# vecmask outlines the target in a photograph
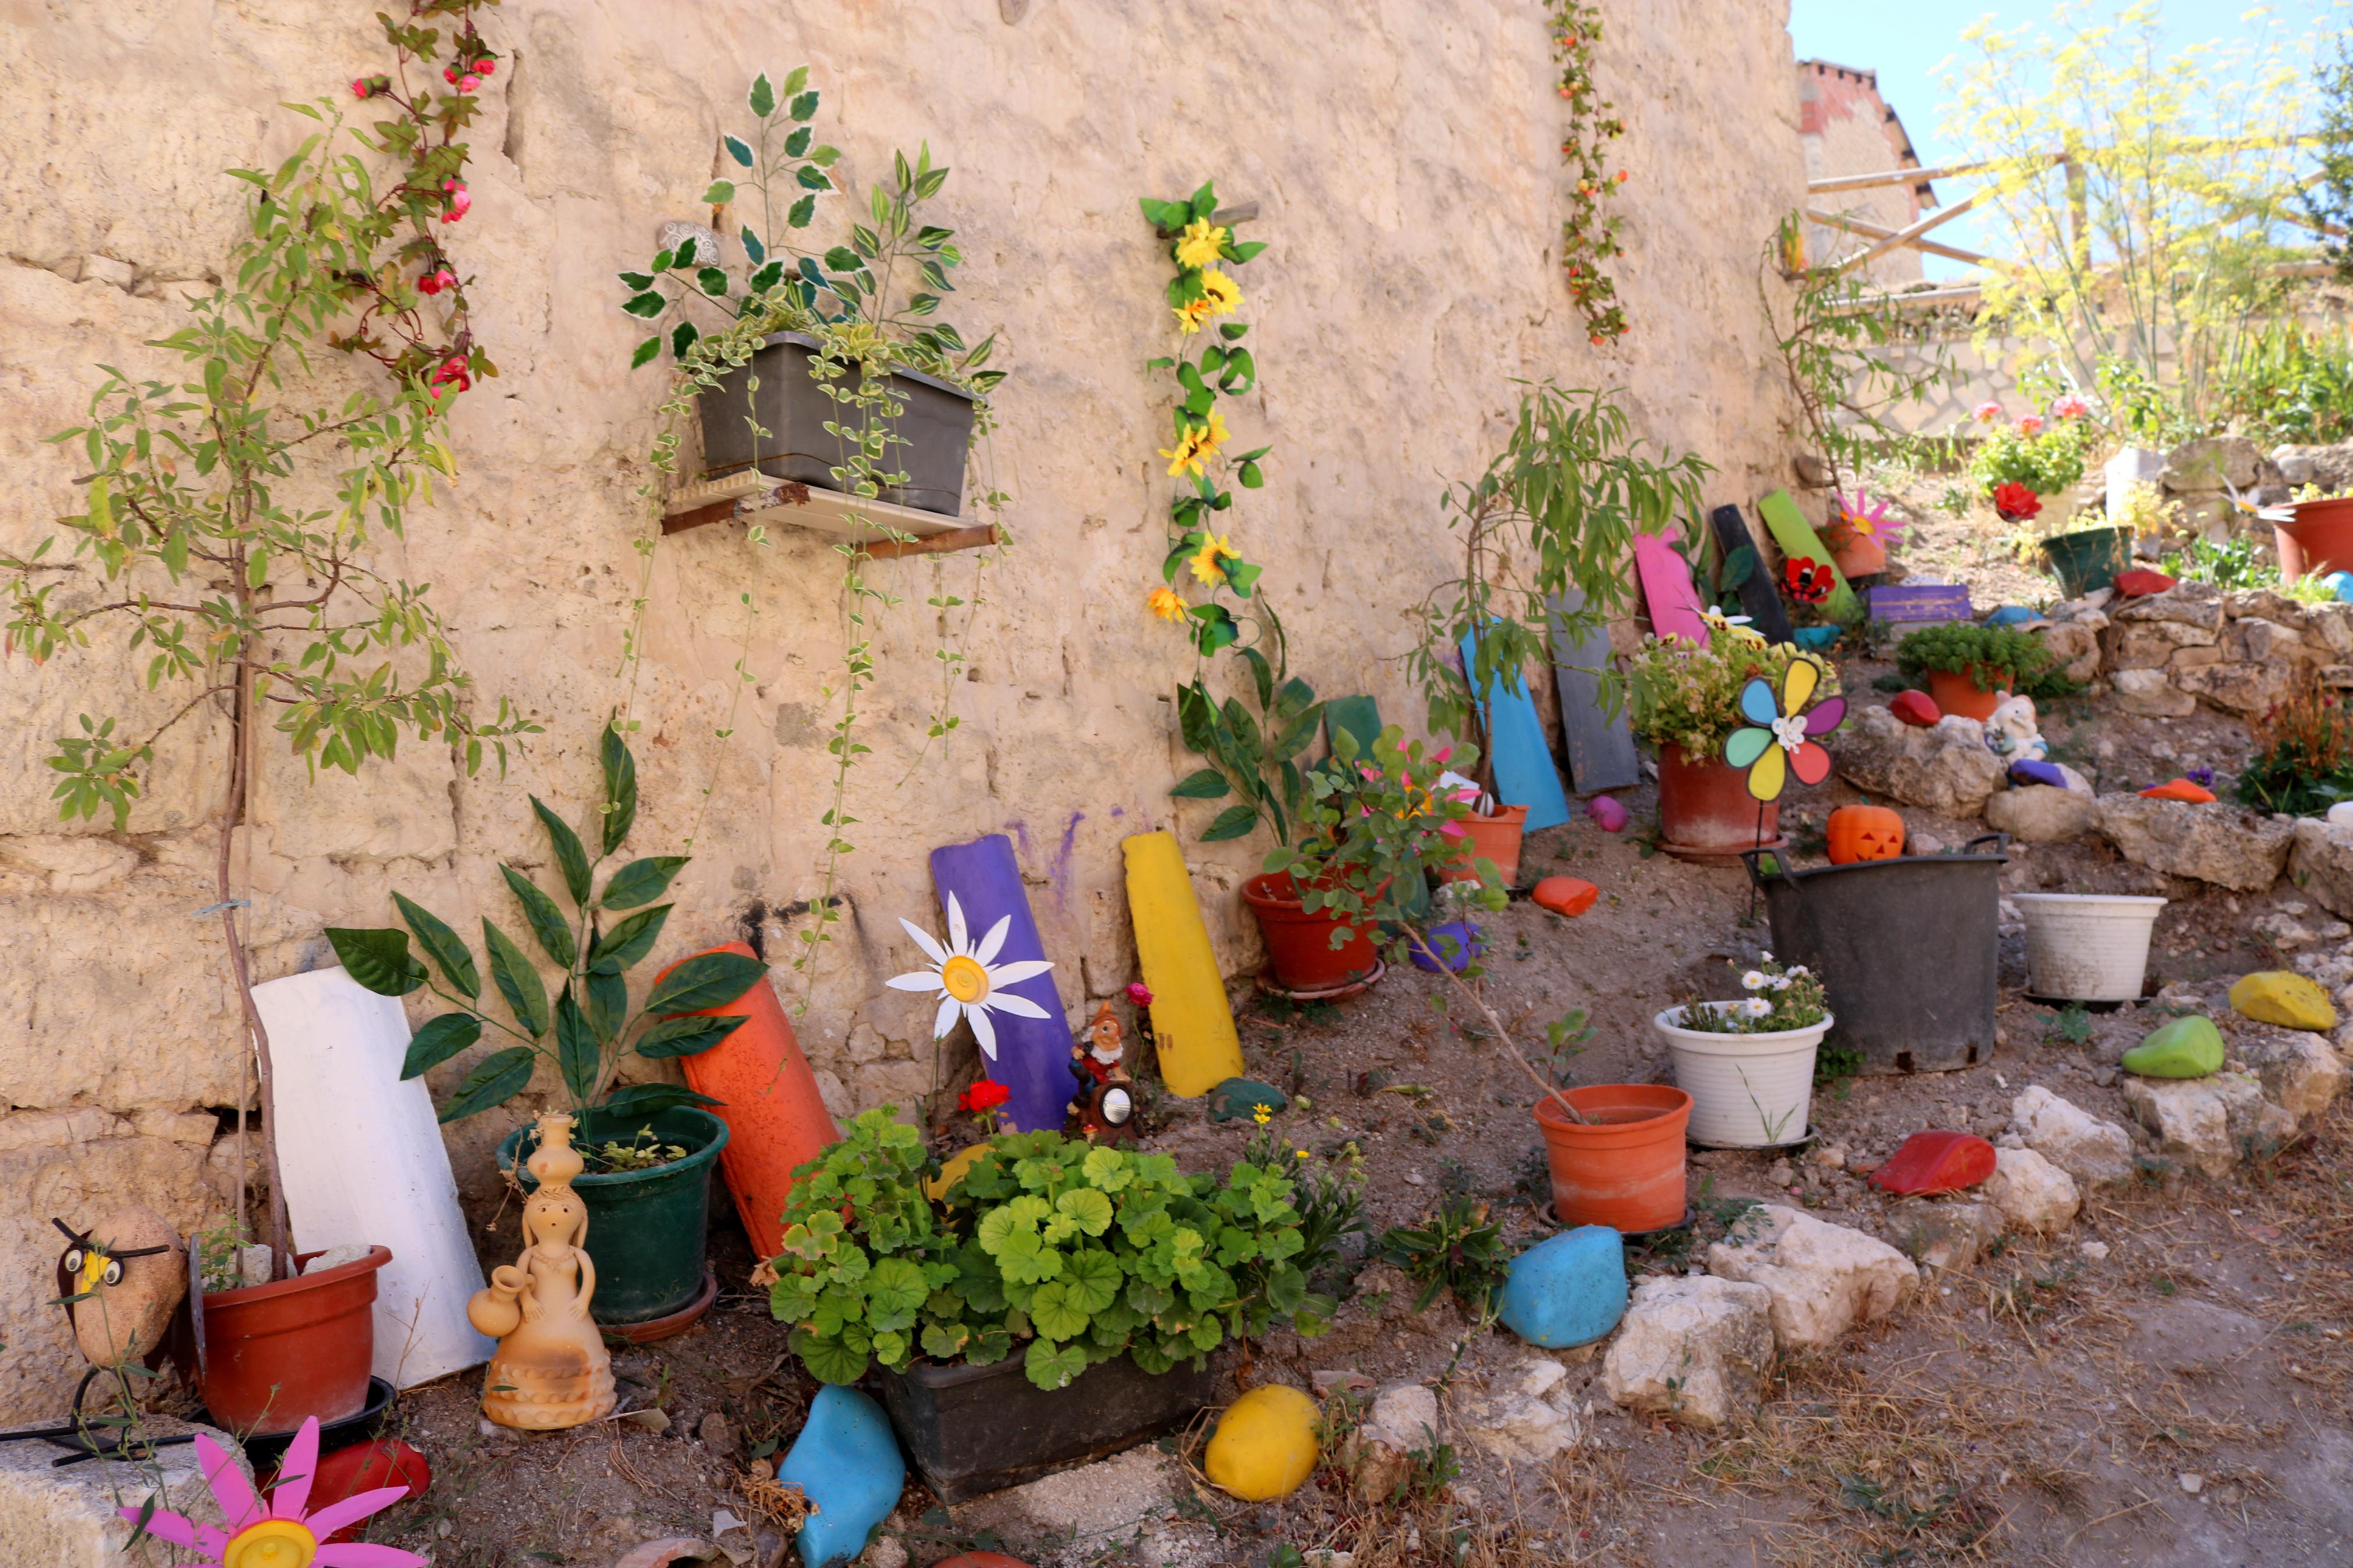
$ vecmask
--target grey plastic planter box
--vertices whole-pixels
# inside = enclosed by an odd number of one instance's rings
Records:
[[[707,479],[748,470],[826,489],[840,490],[831,470],[842,465],[846,442],[823,428],[841,410],[854,417],[856,410],[835,403],[808,372],[818,343],[804,333],[778,332],[768,337],[746,367],[735,370],[699,398]],[[962,489],[977,399],[946,382],[902,369],[892,374],[892,389],[904,409],[889,426],[890,437],[881,466],[908,475],[906,485],[884,487],[881,500],[952,517],[960,515]],[[851,366],[834,385],[854,389],[859,373]],[[755,374],[759,384],[747,408],[746,384]],[[769,434],[755,439],[746,414]]]

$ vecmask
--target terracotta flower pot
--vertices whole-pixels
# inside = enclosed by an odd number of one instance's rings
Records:
[[[1259,923],[1267,946],[1276,983],[1287,991],[1307,993],[1333,990],[1359,982],[1372,973],[1378,961],[1368,924],[1356,925],[1349,940],[1335,947],[1332,935],[1342,921],[1334,910],[1306,910],[1289,872],[1255,876],[1243,884],[1242,894]]]
[[[1565,1096],[1587,1122],[1574,1122],[1549,1095],[1536,1104],[1535,1116],[1545,1141],[1556,1219],[1562,1227],[1604,1224],[1629,1235],[1655,1231],[1678,1224],[1686,1211],[1685,1135],[1693,1106],[1692,1097],[1681,1089],[1662,1085],[1598,1085],[1567,1089]]]
[[[2353,497],[2295,503],[2291,506],[2292,521],[2274,529],[2281,572],[2286,577],[2353,570]]]
[[[1886,551],[1883,542],[1848,529],[1841,529],[1825,538],[1840,572],[1849,580],[1878,574],[1886,570]]]
[[[314,1415],[325,1426],[358,1414],[367,1403],[374,1346],[373,1306],[377,1293],[377,1271],[393,1259],[389,1248],[375,1245],[366,1257],[329,1269],[264,1285],[205,1295],[202,1306],[206,1365],[202,1391],[206,1407],[220,1425],[242,1436],[292,1432]]]
[[[1659,771],[1662,849],[1679,858],[1696,860],[1728,859],[1754,847],[1780,847],[1777,803],[1760,805],[1747,791],[1745,773],[1714,756],[1692,759],[1674,742],[1662,746]]]
[[[1964,716],[1982,721],[1989,718],[2006,692],[2006,684],[1997,676],[1990,676],[1995,689],[1980,689],[1976,681],[1979,667],[1972,666],[1966,671],[1931,670],[1927,672],[1929,694],[1942,714]]]
[[[1457,858],[1439,869],[1441,881],[1476,880],[1475,860],[1482,857],[1494,862],[1506,888],[1516,885],[1525,822],[1530,808],[1525,805],[1505,805],[1493,816],[1470,816],[1462,820],[1467,837]]]

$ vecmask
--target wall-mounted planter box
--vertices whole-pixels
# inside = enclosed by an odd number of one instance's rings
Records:
[[[978,548],[1003,542],[994,523],[958,527],[956,519],[771,478],[748,468],[734,475],[682,485],[669,497],[661,527],[668,535],[712,523],[731,521],[799,528],[856,541],[869,557],[886,558]]]
[[[839,489],[832,470],[843,465],[847,439],[826,432],[828,421],[848,424],[859,416],[855,407],[835,402],[809,373],[818,344],[799,332],[769,335],[746,366],[734,371],[699,398],[707,479],[753,472],[827,490]],[[960,514],[962,489],[977,402],[974,395],[929,375],[901,369],[891,375],[892,391],[904,407],[887,426],[890,437],[880,467],[908,475],[904,486],[887,487],[880,499],[895,506],[951,518]],[[853,366],[833,384],[837,390],[854,390],[859,374]],[[756,437],[747,419],[754,419],[766,435]],[[757,390],[746,391],[756,375]]]

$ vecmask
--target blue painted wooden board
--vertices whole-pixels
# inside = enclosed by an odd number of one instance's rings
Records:
[[[1610,645],[1607,625],[1589,626],[1573,643],[1558,616],[1574,614],[1585,604],[1582,593],[1573,587],[1553,601],[1551,644],[1556,688],[1561,707],[1567,763],[1574,789],[1580,795],[1632,787],[1640,783],[1639,762],[1621,689],[1617,712],[1611,715],[1601,702],[1599,672],[1609,667]]]
[[[1009,994],[1026,998],[1046,1010],[1046,1019],[1028,1018],[997,1009],[989,1013],[998,1048],[994,1062],[983,1061],[987,1076],[1012,1093],[1002,1111],[1015,1130],[1029,1131],[1061,1128],[1076,1088],[1069,1057],[1073,1038],[1051,970],[1005,987]],[[976,945],[999,918],[1011,917],[1006,939],[990,965],[1046,958],[1009,837],[993,833],[967,844],[940,847],[930,855],[930,867],[944,912],[951,892],[959,900],[972,942]]]
[[[1529,806],[1523,831],[1531,832],[1566,823],[1570,819],[1567,798],[1532,698],[1514,672],[1493,683],[1480,703],[1492,750],[1492,763],[1497,798],[1504,804]],[[1466,671],[1475,668],[1475,642],[1467,634],[1461,646]]]

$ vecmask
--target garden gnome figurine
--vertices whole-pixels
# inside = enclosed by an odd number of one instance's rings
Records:
[[[2007,764],[2021,761],[2045,761],[2048,745],[2039,732],[2039,719],[2031,699],[2022,695],[2005,696],[1985,723],[1987,746]]]
[[[1101,1004],[1085,1034],[1071,1046],[1072,1075],[1080,1081],[1080,1092],[1068,1108],[1069,1113],[1081,1119],[1082,1131],[1100,1132],[1105,1129],[1091,1115],[1091,1103],[1098,1098],[1095,1091],[1110,1084],[1125,1084],[1131,1081],[1124,1067],[1123,1032],[1109,1002]]]
[[[529,1430],[567,1429],[600,1418],[615,1408],[616,1391],[607,1352],[589,1311],[596,1278],[585,1247],[587,1220],[586,1205],[570,1184],[585,1167],[571,1142],[574,1117],[551,1111],[538,1118],[536,1150],[526,1163],[538,1185],[523,1204],[522,1226],[525,1247],[513,1265],[496,1268],[490,1286],[471,1298],[467,1313],[475,1329],[500,1341],[490,1364],[482,1404],[485,1415],[500,1425]]]

